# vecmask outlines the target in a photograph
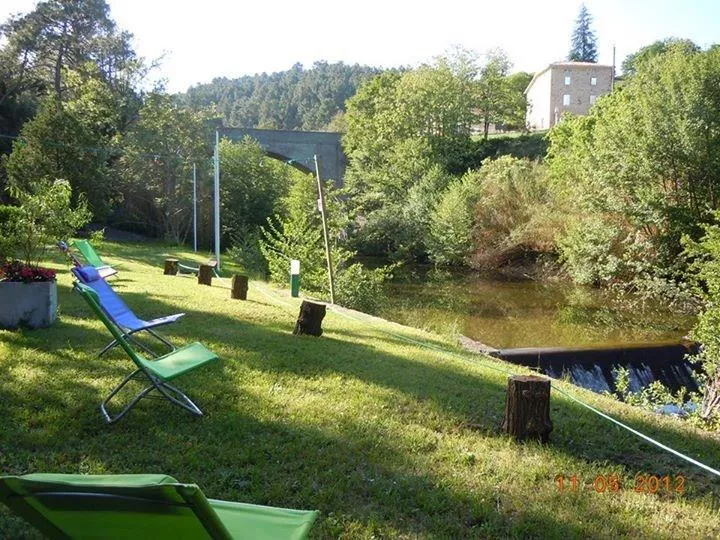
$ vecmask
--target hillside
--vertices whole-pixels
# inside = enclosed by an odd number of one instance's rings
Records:
[[[98,248],[108,262],[120,264],[120,274],[111,284],[135,311],[148,318],[185,311],[185,318],[162,333],[179,344],[200,340],[221,357],[214,366],[180,377],[176,383],[207,413],[200,420],[164,402],[145,400],[116,425],[105,425],[98,410],[99,403],[133,366],[118,349],[101,359],[95,355],[110,337],[79,296],[71,292],[71,276],[59,254],[48,264],[58,270],[60,318],[51,329],[0,333],[0,470],[7,475],[34,472],[101,473],[166,473],[201,486],[207,497],[321,511],[312,538],[711,538],[720,535],[720,517],[717,512],[720,481],[604,420],[559,391],[567,392],[670,446],[712,466],[719,467],[720,441],[671,418],[657,416],[557,381],[550,406],[554,428],[548,445],[518,443],[501,433],[507,372],[519,372],[516,366],[462,351],[445,338],[340,309],[327,313],[322,338],[291,336],[300,301],[264,283],[252,281],[248,302],[230,300],[226,282],[216,279],[211,288],[197,285],[194,278],[162,276],[162,260],[171,253],[185,261],[204,258],[163,244],[106,244]],[[0,538],[33,537],[29,527],[2,507],[0,511]],[[671,476],[669,487],[655,493],[635,492],[635,475]],[[598,476],[616,475],[623,489],[600,492]],[[580,480],[577,492],[568,487],[573,474]],[[563,491],[557,487],[556,476],[567,478]],[[684,475],[683,493],[678,493],[678,475]]]
[[[227,126],[270,129],[325,130],[337,114],[345,111],[345,101],[355,93],[362,80],[381,72],[378,68],[340,63],[315,62],[311,68],[305,70],[301,64],[296,64],[289,70],[269,74],[265,73],[245,76],[236,79],[216,78],[210,83],[193,86],[181,97],[186,104],[195,109],[215,106]]]

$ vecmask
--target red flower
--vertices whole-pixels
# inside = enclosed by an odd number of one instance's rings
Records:
[[[53,270],[37,267],[30,266],[18,261],[12,261],[0,265],[0,280],[15,282],[38,282],[53,281],[57,275]]]

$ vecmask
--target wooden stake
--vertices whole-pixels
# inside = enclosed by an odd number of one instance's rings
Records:
[[[232,281],[231,298],[236,299],[247,300],[248,284],[248,277],[244,275],[237,274],[233,276]]]
[[[548,443],[549,435],[553,428],[550,418],[550,380],[535,376],[514,376],[509,376],[505,414],[502,428],[505,432],[512,435],[519,440],[524,440],[528,438],[538,438],[544,443]]]
[[[179,260],[175,258],[166,258],[164,264],[164,275],[177,275],[179,267],[178,266]]]
[[[198,284],[201,284],[210,286],[212,285],[213,269],[216,265],[206,264],[201,264],[199,267],[198,280]]]

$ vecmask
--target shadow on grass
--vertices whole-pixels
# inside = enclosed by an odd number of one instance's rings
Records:
[[[86,327],[70,317],[45,334],[30,332],[12,336],[13,346],[42,352],[52,358],[32,367],[37,370],[30,382],[25,381],[20,359],[10,358],[0,363],[0,416],[11,425],[0,433],[0,465],[5,472],[22,473],[31,471],[136,473],[164,472],[201,485],[209,497],[299,508],[318,508],[323,512],[316,533],[324,537],[350,536],[515,537],[584,537],[590,533],[583,525],[529,508],[511,507],[499,485],[484,481],[480,470],[476,489],[437,472],[423,455],[433,451],[432,444],[415,448],[385,425],[397,415],[435,431],[438,437],[459,433],[472,437],[497,437],[505,401],[504,378],[480,373],[469,363],[436,361],[437,352],[418,349],[411,359],[381,350],[390,345],[412,346],[375,328],[338,329],[339,321],[329,321],[323,338],[292,337],[293,315],[285,311],[264,325],[229,315],[183,308],[168,301],[133,292],[122,295],[139,314],[186,312],[185,320],[166,329],[179,342],[200,340],[221,355],[221,363],[182,377],[177,383],[208,415],[198,420],[164,402],[144,401],[117,425],[105,426],[96,408],[102,398],[133,366],[117,349],[109,358],[98,359],[93,354],[107,341],[109,334]],[[578,405],[555,397],[552,404],[555,427],[550,448],[570,456],[653,473],[684,471],[699,483],[702,477],[660,451],[621,432]],[[278,386],[333,378],[362,382],[363,388],[387,390],[386,401],[366,404],[380,411],[375,422],[333,413],[328,418],[304,416],[300,404],[294,404],[290,387],[286,401],[272,395]],[[678,449],[710,461],[717,455],[718,441],[686,435],[688,431],[637,420],[631,425]],[[633,531],[605,505],[583,507],[585,523],[594,517],[627,534]],[[77,318],[91,314],[84,302],[66,287],[61,291],[65,313]],[[343,400],[342,386],[333,390],[317,399]],[[691,499],[704,496],[700,489],[687,495]],[[85,351],[80,361],[71,350]],[[300,388],[312,399],[313,388]],[[458,469],[470,466],[459,460]],[[717,482],[702,484],[717,489]]]

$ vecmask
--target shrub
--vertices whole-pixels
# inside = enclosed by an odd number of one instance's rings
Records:
[[[465,263],[472,250],[471,240],[473,227],[473,220],[472,209],[474,197],[470,184],[463,179],[452,182],[444,192],[430,216],[428,243],[428,252],[433,261],[441,265],[459,265]]]
[[[720,224],[705,225],[705,234],[698,243],[688,242],[686,252],[695,259],[692,269],[698,290],[704,301],[704,308],[699,315],[697,323],[690,336],[702,344],[697,359],[701,361],[706,378],[702,394],[703,398],[700,413],[701,418],[708,422],[720,422]],[[716,220],[720,220],[720,211],[715,214]]]
[[[567,224],[564,232],[558,235],[558,246],[565,268],[575,283],[586,284],[596,284],[609,282],[619,274],[621,266],[621,259],[616,253],[621,240],[622,231],[618,228],[609,224],[594,216],[587,216],[582,219],[576,219]]]
[[[14,211],[4,211],[5,221],[0,224],[0,257],[9,259],[20,257],[24,265],[36,269],[45,252],[48,245],[53,245],[58,241],[69,236],[89,221],[90,215],[83,197],[79,197],[79,202],[75,210],[71,206],[71,189],[69,183],[63,180],[52,182],[42,180],[34,183],[32,191],[16,188],[11,193],[21,205]]]
[[[336,302],[345,307],[369,313],[375,313],[380,305],[381,301],[385,295],[384,284],[390,277],[391,267],[383,267],[371,270],[366,269],[360,263],[355,263],[340,270],[336,278]]]
[[[554,201],[547,183],[545,167],[538,163],[509,156],[504,156],[497,159],[484,161],[481,170],[466,173],[465,181],[477,186],[477,203],[475,207],[475,227],[473,237],[475,252],[473,263],[480,267],[496,267],[501,266],[520,252],[549,252],[555,249],[555,231],[558,226],[554,210]]]
[[[283,201],[287,217],[276,216],[263,227],[259,248],[267,261],[271,280],[286,287],[289,279],[289,264],[291,259],[299,259],[301,264],[301,289],[309,294],[329,298],[329,288],[326,259],[321,220],[317,208],[316,189],[312,177],[305,175],[295,180],[288,195]],[[372,310],[383,293],[381,286],[387,275],[384,269],[368,271],[358,264],[347,265],[354,254],[345,247],[343,225],[347,225],[341,202],[334,194],[334,190],[330,184],[326,186],[328,213],[328,224],[336,291],[336,302],[346,307],[364,310]]]

